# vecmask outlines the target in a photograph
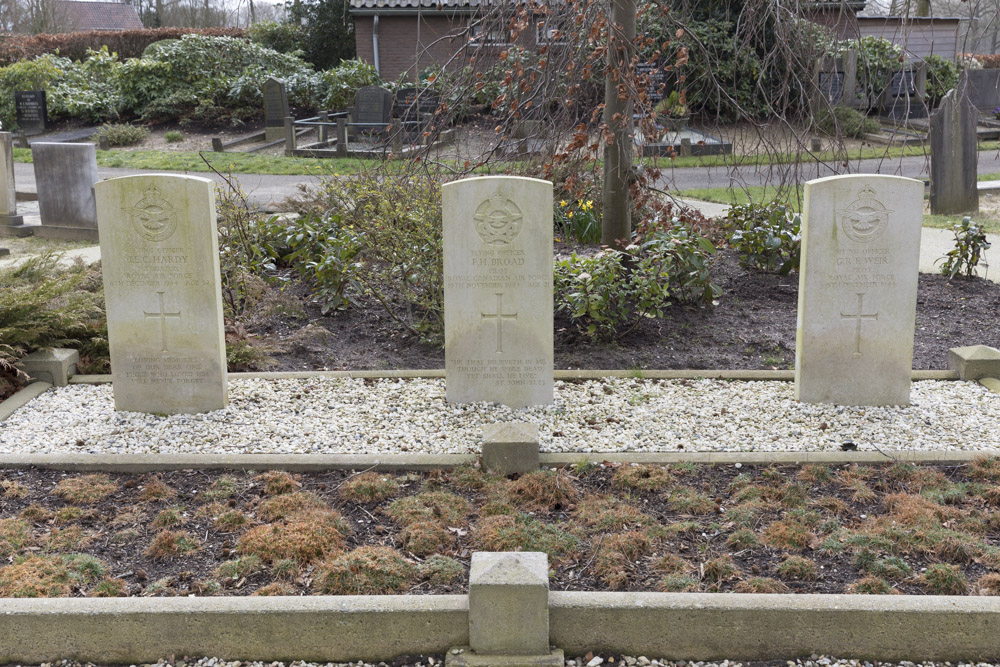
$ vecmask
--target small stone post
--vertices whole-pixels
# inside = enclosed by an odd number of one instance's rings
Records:
[[[294,122],[294,118],[290,117],[285,117],[285,156],[292,156],[296,148],[296,138]]]
[[[400,121],[398,119],[392,121],[389,127],[392,154],[398,157],[402,155],[402,133]]]
[[[948,364],[949,370],[957,371],[961,380],[966,381],[974,381],[986,377],[1000,378],[1000,350],[984,345],[976,345],[950,349],[948,355]]]
[[[469,589],[469,630],[470,646],[450,649],[446,659],[446,667],[562,667],[565,658],[561,649],[549,650],[548,570],[547,555],[539,552],[477,552],[472,555]]]
[[[346,118],[337,118],[336,137],[336,151],[338,156],[346,157],[348,153],[348,145],[346,121]]]
[[[538,428],[536,424],[509,422],[507,423],[487,424],[483,428],[482,468],[486,471],[506,475],[533,471],[539,469],[539,455]]]
[[[692,142],[689,137],[685,137],[680,139],[680,157],[690,157],[692,154]]]
[[[211,141],[212,145],[213,152],[225,152],[222,139],[219,137],[213,137]]]
[[[324,110],[319,112],[318,115],[319,121],[324,124],[319,126],[319,136],[318,138],[320,143],[325,145],[328,140],[328,127],[325,123],[329,123],[329,117],[328,112]]]

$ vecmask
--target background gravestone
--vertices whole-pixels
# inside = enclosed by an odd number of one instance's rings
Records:
[[[264,102],[265,122],[265,141],[276,141],[285,137],[285,118],[290,115],[285,83],[271,76],[264,84],[262,89]]]
[[[796,346],[795,397],[802,402],[844,405],[905,405],[909,403],[923,198],[923,182],[895,176],[859,175],[827,177],[805,183]]]
[[[18,128],[26,135],[40,134],[46,131],[47,113],[46,91],[42,90],[15,92],[15,112]]]
[[[968,95],[964,94],[967,87],[967,81],[963,76],[957,88],[949,91],[941,101],[937,110],[931,115],[930,124],[931,171],[930,206],[932,213],[945,215],[978,211],[979,201],[977,184],[978,160],[976,124],[976,112]]]
[[[0,236],[28,236],[32,231],[24,226],[22,216],[17,215],[13,157],[13,137],[11,133],[5,132],[0,132]]]
[[[355,96],[355,104],[352,119],[354,123],[370,124],[386,124],[390,122],[392,105],[392,92],[384,88],[376,86],[366,86],[357,90]],[[376,130],[379,128],[371,128]]]
[[[543,180],[503,176],[465,179],[443,185],[443,205],[445,300],[445,340],[447,401],[452,402],[491,401],[514,407],[552,403],[553,399],[553,260],[552,183]]]
[[[97,169],[95,145],[90,143],[59,143],[37,142],[31,145],[41,224],[35,228],[35,235],[44,237],[77,240],[98,240],[98,231],[96,207],[94,196],[94,185],[99,179]]]
[[[101,252],[114,392],[116,409],[159,414],[198,413],[223,408],[227,403],[226,354],[224,338],[220,272],[215,207],[215,186],[211,180],[191,176],[146,175],[117,178],[98,183],[96,187],[101,235]]]

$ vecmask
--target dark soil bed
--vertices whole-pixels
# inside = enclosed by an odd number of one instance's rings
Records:
[[[699,591],[813,593],[1000,594],[1000,457],[961,466],[916,466],[909,464],[784,467],[585,465],[563,470],[545,470],[511,479],[489,477],[472,468],[404,475],[335,472],[303,475],[183,471],[153,475],[78,475],[38,470],[0,471],[0,597],[22,596],[460,593],[466,591],[468,563],[473,550],[541,550],[550,554],[552,590]]]
[[[649,320],[622,340],[610,345],[595,345],[579,335],[567,317],[556,314],[555,365],[557,369],[788,369],[794,368],[798,275],[780,276],[756,272],[740,267],[733,252],[725,250],[718,254],[712,269],[713,281],[723,289],[718,305],[710,308],[672,307],[662,319]],[[277,315],[249,328],[271,351],[271,370],[371,370],[444,368],[444,349],[422,343],[395,324],[376,303],[363,303],[349,310],[322,317],[319,307],[309,302],[307,291],[300,284],[286,292],[305,306],[306,318],[296,321]],[[938,275],[920,274],[913,367],[917,369],[946,369],[948,348],[977,344],[1000,347],[1000,285],[982,280],[950,280]]]

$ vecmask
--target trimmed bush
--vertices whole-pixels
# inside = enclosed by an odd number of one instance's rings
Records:
[[[99,128],[97,132],[93,135],[93,139],[99,142],[103,139],[110,146],[130,146],[141,142],[150,136],[150,131],[148,128],[129,124],[105,124]]]
[[[868,117],[864,114],[851,108],[845,107],[836,107],[832,109],[828,106],[823,106],[816,112],[814,117],[818,127],[821,131],[831,136],[841,136],[849,138],[862,138],[869,133],[877,133],[880,128],[878,121]]]

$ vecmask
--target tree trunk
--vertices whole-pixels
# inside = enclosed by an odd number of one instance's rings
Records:
[[[610,246],[625,246],[631,241],[631,207],[629,188],[632,178],[633,137],[632,108],[632,92],[625,78],[632,59],[636,26],[636,0],[612,0],[609,34],[609,44],[605,83],[605,99],[604,120],[611,133],[612,141],[605,143],[604,157],[603,209],[601,243]]]

